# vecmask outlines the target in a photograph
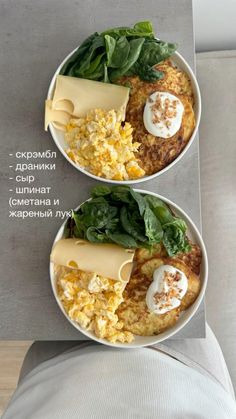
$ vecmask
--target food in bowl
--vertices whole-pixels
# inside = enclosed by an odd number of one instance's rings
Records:
[[[116,180],[133,179],[143,176],[145,172],[139,165],[135,155],[140,145],[139,143],[132,141],[132,127],[128,122],[122,123],[122,117],[119,111],[115,112],[114,110],[106,111],[99,109],[91,110],[84,118],[75,119],[71,119],[66,128],[65,138],[69,147],[67,151],[68,156],[82,167],[92,172],[94,175]]]
[[[125,329],[122,321],[120,321],[116,311],[123,300],[122,294],[126,283],[108,278],[100,276],[94,273],[71,269],[59,266],[56,271],[58,295],[63,306],[70,319],[78,323],[83,329],[92,331],[98,338],[106,339],[113,343],[117,342],[128,343],[132,342],[134,338],[132,333]]]
[[[135,340],[135,336],[153,336],[161,333],[176,324],[182,313],[194,303],[200,293],[201,283],[200,278],[201,250],[197,243],[192,243],[186,234],[187,227],[183,219],[176,216],[163,201],[152,195],[143,195],[126,186],[98,186],[93,189],[91,199],[82,204],[67,222],[63,238],[54,244],[51,255],[51,261],[54,265],[57,294],[67,315],[83,329],[93,332],[96,337],[114,343],[129,343]]]
[[[194,96],[192,87],[188,74],[177,68],[170,60],[166,60],[154,67],[165,75],[162,79],[147,83],[136,76],[126,76],[121,79],[120,82],[130,86],[130,95],[126,111],[126,120],[130,123],[133,128],[133,141],[137,142],[141,144],[136,153],[140,165],[145,172],[146,176],[154,174],[164,168],[177,158],[187,144],[191,137],[195,127],[194,102]]]
[[[178,157],[188,143],[195,129],[194,99],[193,88],[188,75],[174,64],[171,58],[178,45],[156,40],[151,22],[139,22],[132,28],[116,28],[91,35],[66,61],[60,69],[60,73],[56,78],[56,85],[51,98],[46,101],[45,130],[51,122],[59,130],[65,132],[65,150],[68,156],[76,166],[97,177],[117,181],[141,180],[162,170]],[[110,129],[109,117],[104,116],[102,124],[104,130],[98,142],[95,133],[87,131],[87,119],[93,122],[94,127],[98,123],[96,114],[116,115],[124,134],[117,137],[117,129]],[[93,158],[88,157],[87,149],[83,148],[85,142],[89,149],[89,154],[93,153]],[[125,133],[125,127],[129,127],[129,145]],[[117,154],[118,148],[123,151]]]
[[[191,243],[191,251],[186,254],[181,253],[174,257],[169,257],[165,249],[161,244],[154,248],[151,254],[144,249],[137,249],[135,255],[135,265],[132,274],[123,294],[123,301],[119,306],[117,312],[118,318],[123,324],[124,330],[128,331],[135,335],[149,336],[159,334],[171,327],[177,322],[182,312],[191,306],[199,294],[201,285],[200,278],[201,251],[198,245]],[[183,274],[185,278],[186,284],[181,281]],[[154,279],[159,274],[159,280]]]

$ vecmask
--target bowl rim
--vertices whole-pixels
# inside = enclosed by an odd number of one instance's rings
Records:
[[[163,332],[157,335],[153,335],[153,341],[146,344],[139,344],[134,341],[130,343],[112,343],[106,340],[107,339],[98,338],[94,333],[82,328],[79,324],[72,320],[67,314],[57,294],[56,285],[55,286],[54,264],[49,259],[49,269],[50,281],[53,293],[57,303],[59,306],[62,312],[69,322],[81,333],[90,339],[107,346],[125,349],[134,349],[154,345],[172,337],[177,333],[184,328],[186,324],[190,321],[197,311],[204,297],[208,280],[208,260],[206,248],[202,237],[198,229],[195,224],[182,208],[169,199],[159,194],[145,190],[139,189],[133,189],[137,192],[152,195],[164,201],[168,205],[182,215],[187,223],[187,228],[190,227],[197,239],[196,240],[202,251],[202,267],[204,264],[204,272],[200,278],[201,282],[201,288],[199,294],[194,302],[185,312],[192,309],[188,316],[178,325],[179,319],[175,325]],[[52,245],[52,248],[59,239],[63,237],[63,232],[68,219],[67,217],[60,227],[56,235]],[[76,207],[76,210],[85,202],[92,198],[88,198]],[[149,339],[151,336],[147,336]]]
[[[186,68],[186,71],[191,81],[193,88],[194,92],[195,104],[198,109],[198,113],[195,112],[195,116],[196,120],[194,129],[190,138],[188,142],[184,148],[178,156],[168,165],[159,171],[151,175],[141,177],[137,179],[123,180],[120,181],[116,180],[108,179],[94,175],[71,160],[57,139],[56,130],[50,122],[49,126],[49,130],[56,146],[69,163],[79,171],[89,177],[99,181],[113,184],[124,185],[126,184],[131,185],[144,182],[149,181],[163,174],[167,171],[171,169],[175,164],[179,162],[191,146],[196,136],[198,130],[201,117],[201,96],[199,86],[195,75],[192,70],[190,66],[184,58],[179,52],[175,51],[170,58],[174,60],[175,56]],[[55,87],[56,78],[64,64],[77,49],[80,46],[78,46],[66,56],[62,62],[60,63],[52,77],[48,90],[47,95],[47,100],[52,99],[53,92]]]

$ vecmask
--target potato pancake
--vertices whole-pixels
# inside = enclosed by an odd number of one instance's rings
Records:
[[[119,80],[119,83],[130,87],[130,96],[126,112],[126,121],[132,125],[133,129],[133,141],[141,144],[136,156],[139,160],[139,164],[145,171],[146,175],[154,174],[164,168],[174,160],[181,152],[189,141],[195,126],[195,118],[193,109],[194,101],[194,97],[190,79],[186,73],[179,69],[169,60],[166,60],[155,67],[164,73],[164,78],[153,82],[142,81],[138,76],[126,76]],[[146,130],[143,121],[143,113],[145,104],[148,97],[156,91],[168,92],[179,98],[184,107],[184,111],[180,129],[171,137],[166,139],[152,135]]]
[[[124,291],[123,296],[124,300],[119,307],[116,313],[124,325],[124,329],[137,335],[148,336],[158,334],[173,326],[177,321],[181,312],[189,307],[196,299],[200,291],[200,280],[199,276],[201,260],[201,251],[198,245],[192,244],[192,250],[187,254],[179,254],[178,257],[169,257],[162,245],[157,245],[152,253],[145,249],[137,249],[135,257],[135,266],[131,278]],[[153,272],[163,264],[172,266],[180,270],[186,275],[188,282],[188,287],[187,292],[183,298],[180,306],[160,315],[149,311],[146,302],[146,294],[149,287],[153,280]]]

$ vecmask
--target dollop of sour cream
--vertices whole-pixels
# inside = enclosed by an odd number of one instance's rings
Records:
[[[168,92],[160,92],[156,91],[147,99],[146,104],[144,110],[143,119],[146,130],[152,135],[166,139],[172,137],[179,130],[181,126],[184,109],[182,102],[177,97],[172,94]]]
[[[162,265],[155,270],[153,276],[153,280],[151,284],[148,289],[146,296],[146,303],[149,310],[157,314],[163,314],[171,310],[180,306],[182,298],[183,298],[187,291],[188,285],[188,281],[186,275],[181,271],[170,265]]]

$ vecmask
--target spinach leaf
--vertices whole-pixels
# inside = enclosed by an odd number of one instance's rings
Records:
[[[174,219],[174,218],[170,210],[166,204],[163,201],[156,197],[152,195],[146,195],[145,198],[146,202],[147,202],[154,213],[162,225],[168,223],[172,222]]]
[[[145,237],[145,231],[144,227],[143,220],[137,211],[132,212],[134,213],[129,213],[126,207],[124,205],[121,209],[120,214],[120,218],[121,224],[124,230],[138,241],[144,242],[147,241],[147,237]]]
[[[130,44],[125,36],[121,36],[116,42],[115,40],[115,47],[112,53],[111,54],[109,50],[109,55],[107,65],[112,68],[119,68],[123,63],[127,61],[129,55],[130,49]],[[112,40],[114,38],[108,37]],[[106,37],[108,36],[107,34]]]
[[[138,75],[140,79],[146,81],[150,82],[154,82],[163,78],[164,77],[164,73],[147,64],[140,65],[137,61],[132,68],[130,70],[130,74],[133,75]]]
[[[101,63],[101,62],[105,55],[104,51],[103,53],[100,54],[96,56],[96,58],[92,61],[91,62],[88,69],[85,74],[86,74],[86,77],[93,74],[93,73],[97,72],[98,69]],[[102,63],[103,65],[103,62]]]
[[[167,251],[169,256],[174,256],[179,253],[186,253],[190,251],[191,249],[188,239],[186,235],[186,228],[187,228],[185,223],[182,219],[176,218],[175,218],[173,222],[165,224],[163,227],[164,231],[163,239],[163,243]]]
[[[103,185],[99,185],[95,187],[94,187],[91,192],[92,197],[98,197],[107,195],[111,194],[111,188],[108,186]]]
[[[112,188],[112,192],[111,197],[113,201],[118,202],[130,204],[132,204],[133,200],[131,195],[130,192],[130,188],[127,186],[124,185],[120,186],[115,186]]]
[[[92,199],[82,204],[78,211],[72,212],[72,217],[67,223],[65,230],[65,236],[83,238],[95,243],[115,243],[128,248],[144,247],[150,249],[157,243],[163,242],[168,254],[173,257],[177,253],[188,252],[191,248],[186,233],[186,225],[183,220],[174,216],[166,204],[157,197],[150,195],[144,196],[134,191],[128,186],[124,185],[120,186],[115,186],[99,185],[92,189]]]
[[[134,26],[134,30],[138,32],[144,36],[144,33],[146,37],[148,33],[150,36],[154,36],[153,27],[151,22],[149,21],[143,21],[141,22],[137,22]]]
[[[104,198],[100,197],[99,198],[95,198],[90,201],[85,202],[81,207],[79,211],[80,221],[83,225],[85,229],[91,226],[98,228],[102,228],[106,226],[109,220],[110,220],[116,216],[119,210],[115,207],[111,207]]]
[[[98,35],[93,40],[89,48],[85,54],[84,53],[83,59],[79,64],[78,68],[74,70],[74,73],[78,75],[79,76],[84,76],[88,73],[89,74],[90,67],[93,60],[94,59],[96,58],[95,54],[100,55],[98,56],[103,56],[105,44],[104,43],[104,39],[102,36]]]
[[[80,46],[65,63],[62,67],[60,71],[60,74],[63,75],[67,75],[71,68],[74,64],[78,65],[78,64],[86,52],[87,52],[95,38],[100,35],[96,32],[95,32],[87,38],[84,41]]]
[[[74,212],[72,212],[72,220],[74,220],[75,224],[76,230],[75,232],[75,228],[74,230],[74,234],[76,232],[76,237],[84,237],[84,234],[86,227],[85,228],[83,222],[78,214]]]
[[[151,209],[147,206],[144,213],[145,233],[151,243],[159,243],[161,240],[163,236],[163,232],[162,227],[160,223]]]
[[[141,194],[136,192],[132,189],[130,189],[130,193],[131,195],[138,205],[140,215],[143,216],[144,212],[146,208],[146,203],[145,199]]]
[[[138,59],[140,53],[144,42],[145,38],[136,38],[138,39],[134,39],[129,42],[130,48],[128,56],[125,64],[117,69],[110,72],[110,78],[112,81],[116,80],[128,72],[128,71]]]
[[[171,56],[175,51],[177,48],[177,44],[174,44],[161,41],[154,39],[145,39],[145,42],[141,51],[138,62],[141,66],[147,64],[152,67],[153,66],[157,64]]]
[[[105,35],[104,37],[105,41],[106,52],[107,58],[107,66],[110,66],[111,60],[112,62],[112,58],[116,45],[116,41],[113,37],[109,35]]]
[[[109,29],[101,33],[103,34],[100,35],[109,35],[117,38],[122,36],[131,37],[138,37],[143,36],[148,37],[152,37],[154,36],[153,29],[151,22],[147,21],[143,21],[145,22],[139,22],[135,24],[133,28],[127,27],[121,27]]]
[[[116,232],[111,233],[111,232],[107,230],[106,233],[109,239],[115,243],[123,247],[130,248],[135,248],[138,246],[136,240],[130,235],[124,233]]]
[[[110,29],[99,34],[96,32],[86,39],[61,68],[60,74],[74,77],[78,77],[106,82],[115,82],[121,77],[125,75],[138,75],[141,79],[150,82],[163,78],[163,73],[152,67],[167,58],[176,50],[176,44],[172,44],[155,39],[151,22],[145,21],[136,23],[133,28],[126,27],[122,27]]]
[[[80,232],[77,228],[75,224],[73,231],[73,234],[69,237],[82,238],[84,239],[85,238],[85,234],[84,232]]]
[[[66,238],[70,238],[73,234],[74,229],[75,225],[75,223],[72,217],[69,217],[67,221],[65,226],[64,231],[63,237]],[[73,210],[72,213],[73,215]]]
[[[109,238],[108,237],[105,233],[94,227],[89,227],[86,231],[86,235],[85,235],[87,240],[94,243],[105,243],[109,242]]]
[[[104,62],[104,72],[103,81],[104,83],[108,83],[110,82],[108,72],[108,68],[106,64]]]

